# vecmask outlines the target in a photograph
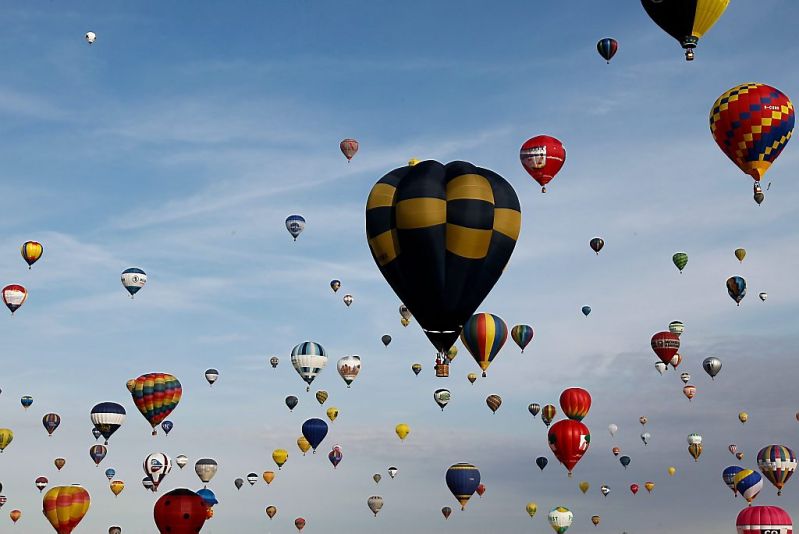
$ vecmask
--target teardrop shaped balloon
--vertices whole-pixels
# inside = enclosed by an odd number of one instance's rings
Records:
[[[43,497],[43,513],[58,534],[71,534],[87,513],[90,505],[90,497],[88,492],[83,488],[77,485],[71,486],[59,486],[51,488]]]
[[[557,421],[549,430],[548,439],[550,448],[557,458],[566,468],[570,475],[573,469],[588,449],[590,442],[590,433],[588,429],[582,422],[571,419]]]
[[[411,367],[414,374],[418,376],[422,369],[422,365],[418,363],[414,363]]]
[[[340,149],[342,153],[346,158],[348,162],[353,158],[358,151],[359,147],[359,143],[357,140],[350,138],[346,138],[340,142]]]
[[[765,302],[768,296],[769,295],[765,292],[762,292],[758,294],[761,301]]]
[[[299,236],[304,230],[306,225],[306,221],[304,217],[300,215],[295,214],[287,217],[285,221],[285,225],[288,231],[293,238],[295,242]]]
[[[549,427],[557,413],[557,408],[553,405],[549,404],[544,406],[542,410],[542,422],[548,427]]]
[[[746,255],[746,250],[742,248],[736,248],[734,252],[735,257],[742,263]]]
[[[541,471],[543,471],[545,467],[546,467],[548,463],[548,459],[545,457],[541,456],[541,457],[536,458],[535,462]]]
[[[651,347],[661,361],[666,364],[670,363],[672,359],[679,349],[680,345],[680,339],[677,335],[667,331],[663,331],[652,336],[651,341]]]
[[[584,495],[588,490],[590,488],[590,484],[586,481],[580,481],[578,485],[579,489]]]
[[[17,284],[11,284],[6,286],[2,290],[2,298],[3,302],[11,312],[12,316],[15,311],[21,307],[27,299],[28,293],[24,286]]]
[[[126,418],[126,411],[122,405],[114,402],[102,402],[95,405],[90,412],[90,420],[100,435],[105,438],[105,444],[107,445],[110,438],[121,426],[124,422]]]
[[[297,345],[292,349],[291,356],[291,362],[293,366],[302,379],[308,384],[306,391],[309,391],[311,384],[319,373],[323,370],[326,365],[328,358],[324,349],[320,344],[313,342],[307,341]]]
[[[298,399],[296,396],[290,395],[292,396],[287,396],[285,399],[285,403],[287,407],[288,407],[290,411],[293,411],[294,407],[296,407],[298,403]]]
[[[591,396],[585,389],[577,387],[571,387],[563,391],[560,396],[559,402],[562,409],[567,418],[580,421],[588,414],[591,406]]]
[[[467,375],[467,379],[472,385],[477,380],[478,376],[476,373],[470,373]]]
[[[177,406],[182,396],[182,387],[177,378],[170,374],[162,373],[149,373],[140,376],[134,380],[134,384],[131,394],[136,407],[152,427],[152,434],[157,435],[156,426],[169,416]]]
[[[778,490],[777,494],[782,496],[782,490],[797,468],[797,457],[791,449],[783,445],[770,445],[763,448],[758,452],[757,459],[757,463],[758,467],[762,473],[772,484]]]
[[[534,418],[535,417],[536,417],[539,412],[541,411],[541,406],[536,403],[532,403],[528,405],[528,410]]]
[[[726,285],[729,296],[735,301],[737,305],[740,305],[741,300],[746,296],[746,282],[741,276],[732,276],[726,281]]]
[[[461,341],[481,368],[485,378],[487,370],[507,340],[508,330],[504,321],[497,316],[489,313],[479,313],[472,316],[465,324],[461,333]]]
[[[312,418],[305,421],[302,426],[302,433],[311,445],[311,446],[315,454],[316,449],[328,433],[328,425],[323,420],[316,418]]]
[[[438,389],[434,391],[433,396],[435,403],[441,408],[442,412],[446,406],[450,401],[451,397],[451,392],[447,389]]]
[[[733,481],[736,491],[750,504],[757,496],[762,489],[763,485],[762,476],[757,472],[750,469],[743,469],[733,477]]]
[[[339,409],[335,407],[331,407],[326,410],[326,415],[331,422],[335,421],[337,418],[339,414]]]
[[[416,165],[398,168],[385,175],[371,190],[366,209],[367,237],[373,257],[381,272],[399,298],[410,310],[435,348],[442,356],[453,345],[465,323],[488,294],[500,277],[512,254],[521,226],[521,208],[515,192],[510,184],[496,173],[464,162],[454,162],[444,165],[434,161],[424,161]]]
[[[557,534],[562,534],[566,532],[573,522],[573,513],[567,508],[561,506],[551,509],[548,515],[548,520],[551,527]]]
[[[582,313],[587,317],[591,312],[592,310],[590,306],[583,306],[581,309]]]
[[[320,403],[318,404],[322,405],[325,403],[329,396],[327,391],[323,390],[320,390],[315,393],[316,400]]]
[[[684,323],[676,320],[669,323],[668,327],[669,331],[679,337],[684,332],[685,328]]]
[[[556,138],[545,135],[540,135],[528,139],[522,146],[520,150],[520,159],[523,167],[528,173],[542,188],[542,193],[546,193],[546,185],[554,178],[564,165],[566,157],[566,151],[564,145]]]
[[[288,452],[284,449],[275,449],[272,453],[272,458],[273,460],[280,470],[286,462],[288,458]]]
[[[389,335],[384,335],[381,337],[381,341],[384,345],[386,347],[391,343],[392,339],[393,338]]]
[[[353,355],[349,356],[345,356],[339,359],[337,363],[337,369],[339,374],[346,383],[348,388],[358,375],[361,369],[361,358],[357,355]]]
[[[43,252],[43,247],[39,242],[33,241],[27,241],[21,245],[21,254],[23,258],[28,265],[30,269],[35,262],[39,260]]]
[[[604,246],[604,241],[603,239],[599,237],[595,237],[590,240],[589,245],[592,250],[598,255]]]
[[[684,252],[678,252],[673,255],[672,260],[674,264],[678,269],[681,274],[687,264],[688,260],[688,255]]]
[[[597,50],[601,57],[609,64],[611,60],[616,53],[618,49],[618,43],[615,39],[609,38],[602,38],[597,43]]]
[[[305,436],[300,436],[297,440],[297,445],[298,447],[301,451],[304,456],[307,451],[311,449],[311,447],[310,443]]]
[[[641,0],[643,7],[652,20],[664,31],[677,40],[685,51],[686,61],[694,60],[694,50],[699,40],[716,22],[722,15],[729,4],[729,0],[679,1]]]
[[[514,341],[520,348],[522,353],[526,347],[532,340],[534,336],[534,329],[529,325],[522,324],[516,325],[511,329],[511,336]]]
[[[494,413],[498,410],[502,403],[502,399],[499,395],[491,394],[486,399],[486,403],[490,410]]]
[[[271,505],[266,507],[265,512],[269,519],[271,520],[277,513],[277,508]]]
[[[401,441],[404,441],[410,432],[410,426],[404,423],[401,423],[395,426],[395,432]]]
[[[341,285],[341,281],[336,279],[334,279],[330,281],[330,286],[334,293],[338,291],[339,288],[340,290]]]
[[[461,505],[461,509],[464,510],[467,503],[476,490],[481,478],[479,470],[473,465],[466,463],[458,463],[448,467],[445,478],[448,487],[457,500]]]

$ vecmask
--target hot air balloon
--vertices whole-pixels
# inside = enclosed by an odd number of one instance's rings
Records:
[[[669,475],[670,476],[674,476],[674,475],[676,472],[676,468],[672,466],[668,467],[667,471]]]
[[[24,409],[28,409],[33,403],[33,397],[26,395],[22,397],[21,396],[20,402],[21,404]]]
[[[555,406],[549,404],[544,406],[541,413],[542,415],[542,421],[548,428],[557,413]]]
[[[346,294],[342,299],[346,306],[350,307],[354,300],[354,297],[350,294]]]
[[[689,435],[688,438],[689,447],[688,448],[689,454],[697,461],[703,450],[702,441],[702,437],[699,435],[694,433]]]
[[[722,152],[745,173],[750,175],[755,181],[755,194],[763,194],[760,185],[760,181],[787,144],[791,137],[795,121],[793,105],[788,97],[776,88],[760,83],[745,83],[732,88],[721,95],[714,103],[710,112],[709,122],[712,135]]]
[[[341,281],[336,279],[332,279],[330,283],[330,286],[334,293],[338,291],[339,288],[340,290],[341,285]]]
[[[326,410],[326,415],[331,422],[335,421],[338,416],[339,412],[338,408],[334,407],[331,407]]]
[[[175,460],[175,462],[181,470],[186,465],[188,464],[188,459],[189,458],[184,455],[178,455]]]
[[[94,427],[105,440],[106,446],[110,438],[121,426],[125,420],[126,414],[124,407],[119,404],[112,402],[103,402],[94,406],[91,411],[90,416],[91,421]]]
[[[599,237],[594,237],[596,238],[591,239],[589,243],[590,248],[598,255],[604,246],[604,241],[603,239]]]
[[[371,510],[375,517],[382,508],[384,503],[382,497],[378,496],[370,496],[367,500],[367,507]]]
[[[441,358],[454,343],[466,321],[484,299],[499,278],[512,253],[520,230],[521,214],[518,198],[510,184],[497,174],[464,162],[452,162],[445,166],[435,161],[426,161],[413,166],[403,167],[390,172],[375,185],[369,195],[366,212],[367,236],[374,260],[398,297],[412,312]]]
[[[571,525],[573,520],[573,515],[571,511],[565,507],[559,506],[551,510],[548,515],[548,520],[550,525],[555,532],[559,534],[566,532]]]
[[[571,387],[563,391],[560,396],[559,402],[562,409],[567,418],[580,421],[587,415],[591,405],[591,396],[586,390],[578,387]]]
[[[683,389],[683,393],[685,397],[689,399],[689,402],[696,394],[696,387],[692,385],[685,385]]]
[[[49,436],[52,436],[52,433],[59,427],[61,420],[60,416],[55,413],[49,413],[44,415],[42,419],[42,423]]]
[[[534,336],[534,331],[532,327],[525,324],[515,325],[511,330],[511,336],[514,341],[520,348],[522,353],[526,347],[532,340]]]
[[[655,367],[661,376],[665,370],[667,370],[667,364],[661,361],[657,361],[659,362],[655,362]]]
[[[461,509],[464,510],[466,505],[480,483],[480,472],[475,466],[468,463],[457,463],[448,468],[446,474],[446,482],[449,489],[461,505]]]
[[[207,518],[207,505],[205,501],[199,494],[184,488],[178,488],[167,493],[158,499],[155,504],[153,513],[156,526],[161,534],[192,534],[200,532]]]
[[[48,485],[49,481],[46,477],[42,476],[35,478],[35,484],[36,488],[40,491],[40,494],[47,485]]]
[[[486,399],[486,403],[490,410],[494,413],[498,410],[502,403],[502,399],[499,395],[495,395],[491,394]]]
[[[630,485],[630,490],[633,495],[637,494],[637,493],[639,490],[639,485],[634,483]]]
[[[686,384],[690,381],[691,377],[690,373],[686,372],[682,372],[684,373],[681,373],[680,378],[683,383]]]
[[[361,358],[355,354],[351,356],[345,356],[338,360],[337,367],[338,372],[349,388],[351,384],[359,374],[361,367]]]
[[[475,490],[479,497],[482,497],[486,490],[485,485],[481,483],[477,486],[476,490]]]
[[[685,327],[683,322],[675,320],[668,324],[669,331],[679,337],[684,331]]]
[[[398,472],[398,470],[396,467],[392,466],[390,466],[387,471],[390,477],[390,478],[394,479]]]
[[[268,486],[274,480],[275,474],[273,471],[265,471],[262,473],[262,477],[267,484]]]
[[[440,407],[443,413],[444,408],[449,402],[451,398],[451,392],[447,389],[438,389],[434,391],[433,397],[436,404]]]
[[[146,457],[143,463],[143,468],[145,473],[152,482],[152,490],[157,491],[159,484],[167,474],[171,471],[172,463],[170,457],[163,453],[152,453]]]
[[[284,449],[275,449],[272,454],[273,461],[274,461],[280,470],[287,460],[288,456],[288,452]]]
[[[665,2],[658,0],[641,0],[643,6],[650,18],[664,31],[677,40],[685,51],[686,61],[694,60],[694,49],[697,45],[698,41],[716,22],[722,16],[730,0],[704,0],[700,2],[693,1]]]
[[[329,396],[326,390],[320,390],[315,393],[315,397],[321,406],[325,403]]]
[[[611,436],[615,436],[615,434],[618,430],[618,426],[615,424],[610,424],[608,427],[609,432]]]
[[[648,420],[649,419],[645,416],[640,416],[639,419],[639,423],[643,426],[645,426],[647,424]]]
[[[295,396],[291,395],[286,397],[284,402],[291,412],[292,410],[293,412],[294,407],[296,407],[298,403],[298,398]]]
[[[2,299],[4,304],[6,305],[13,315],[16,310],[20,308],[27,298],[28,294],[26,289],[22,285],[16,284],[11,284],[6,286],[2,290]]]
[[[612,58],[616,53],[618,49],[618,43],[615,39],[609,38],[602,38],[597,43],[597,50],[601,57],[607,61],[608,65]]]
[[[733,480],[737,492],[742,495],[747,502],[750,503],[754,500],[762,489],[763,483],[762,477],[758,472],[748,469],[743,469],[734,476]]]
[[[89,454],[94,463],[98,466],[107,455],[107,448],[103,445],[94,445],[90,447]]]
[[[343,457],[342,451],[338,448],[333,448],[327,457],[335,469],[342,459]]]
[[[90,504],[90,497],[88,492],[83,488],[77,485],[71,486],[59,486],[51,488],[43,497],[43,513],[54,529],[59,534],[69,534],[76,528],[88,511]]]
[[[505,343],[508,334],[507,327],[503,320],[495,315],[487,313],[478,313],[471,317],[464,326],[460,337],[462,342],[483,371],[482,376],[485,377],[488,368]]]
[[[174,426],[172,422],[168,420],[165,420],[161,422],[161,427],[165,434],[166,436],[170,433]]]
[[[137,292],[144,287],[147,281],[147,275],[142,269],[133,267],[135,268],[129,268],[124,270],[121,275],[121,280],[122,284],[129,293],[132,300]]]
[[[162,373],[149,373],[135,378],[133,390],[131,392],[135,405],[152,427],[152,434],[157,435],[156,426],[169,416],[178,404],[182,395],[182,388],[180,382],[173,375]]]
[[[382,478],[382,477],[379,473],[375,473],[372,477],[376,484],[378,484]]]
[[[739,452],[736,453],[735,456],[739,461],[744,459],[744,453],[739,451]]]
[[[236,478],[234,481],[234,485],[239,491],[244,484],[244,480],[241,478]]]
[[[582,422],[571,419],[567,419],[556,422],[549,430],[548,439],[550,448],[557,458],[566,468],[570,477],[574,467],[586,452],[590,444],[590,433],[588,429]]]
[[[631,461],[630,457],[625,455],[619,458],[620,463],[622,464],[625,469],[630,465]]]
[[[96,40],[96,36],[95,32],[91,31],[90,31],[86,33],[84,37],[86,41],[89,45],[92,45]]]
[[[746,294],[746,282],[741,276],[734,276],[727,279],[726,285],[729,296],[739,305],[741,300],[743,299]]]
[[[738,417],[739,420],[742,424],[747,422],[748,420],[748,413],[746,412],[739,412]]]
[[[734,252],[735,257],[739,260],[740,264],[743,261],[746,255],[746,250],[742,248],[736,248]]]
[[[442,507],[441,511],[443,516],[444,516],[445,520],[448,519],[452,512],[452,509],[449,507]]]
[[[285,223],[286,228],[293,238],[295,242],[298,236],[302,233],[306,225],[306,221],[304,217],[300,215],[294,214],[295,215],[290,215],[286,218]]]
[[[111,468],[109,468],[105,470],[105,475],[109,481],[114,477],[116,473],[115,469]]]
[[[539,412],[541,411],[541,406],[536,403],[532,403],[528,405],[528,410],[534,418],[535,417],[536,417]]]
[[[13,523],[15,523],[21,518],[22,514],[20,510],[15,509],[10,512],[9,516]]]
[[[477,380],[478,376],[476,373],[470,373],[467,375],[467,379],[472,385]]]
[[[154,486],[152,479],[148,476],[144,476],[142,480],[142,484],[145,489],[151,491],[155,491]]]
[[[611,451],[614,456],[618,456],[619,455],[621,451],[620,447],[613,447],[611,450]]]
[[[593,515],[591,518],[592,523],[596,526],[597,526],[600,524],[601,518],[599,515]]]
[[[122,530],[121,527],[115,526],[111,526],[113,527],[109,527],[108,534],[122,534]]]
[[[605,485],[602,485],[600,489],[600,490],[604,497],[608,497],[607,496],[610,492],[611,491],[609,486]]]
[[[760,293],[759,294],[759,298],[763,301],[765,302],[768,296],[766,292],[762,292]]]
[[[543,471],[545,467],[546,467],[548,463],[548,459],[545,457],[541,456],[541,457],[536,458],[535,462],[539,469]]]
[[[401,441],[404,441],[410,432],[410,428],[406,423],[401,423],[395,426],[395,432]]]
[[[216,369],[210,368],[206,370],[205,375],[205,379],[208,381],[209,385],[213,385],[217,380],[219,376],[219,371]]]
[[[713,379],[718,373],[721,369],[722,363],[720,359],[716,357],[707,357],[703,362],[703,368],[708,375]]]
[[[586,481],[581,481],[578,485],[579,489],[584,495],[588,490],[590,488],[590,484]]]
[[[537,511],[537,504],[534,502],[528,502],[526,506],[526,510],[529,516],[532,518],[534,517]]]
[[[688,260],[688,255],[684,252],[678,252],[673,255],[672,260],[674,264],[678,269],[681,274],[687,264]]]
[[[640,438],[646,447],[647,443],[648,445],[648,441],[651,437],[651,434],[648,432],[643,432],[640,436]]]
[[[195,472],[200,480],[205,486],[214,477],[218,470],[218,464],[214,459],[208,458],[201,458],[195,464]]]
[[[790,534],[793,530],[792,520],[789,514],[779,507],[771,506],[751,506],[743,509],[738,515],[736,522],[737,534]]]
[[[422,369],[422,365],[418,363],[414,363],[411,367],[415,375],[418,376]]]
[[[115,496],[118,496],[123,490],[125,486],[125,482],[118,480],[112,480],[109,485],[110,489]]]
[[[591,312],[591,307],[589,306],[583,306],[581,309],[582,313],[587,317]]]
[[[650,481],[646,481],[648,482],[645,482],[644,487],[646,488],[647,492],[651,494],[651,493],[655,486],[655,483]]]
[[[348,162],[353,158],[358,151],[359,147],[359,144],[357,140],[349,138],[340,141],[340,149],[343,154],[346,158]]]
[[[540,135],[529,139],[523,144],[520,150],[520,158],[522,165],[528,173],[542,188],[542,193],[546,193],[546,185],[551,181],[564,165],[566,157],[566,150],[562,143],[556,138],[544,135]]]
[[[265,510],[266,514],[269,518],[270,520],[275,516],[277,512],[277,508],[274,506],[267,506]]]
[[[324,349],[320,344],[314,342],[306,341],[295,346],[292,351],[291,356],[291,362],[297,372],[308,385],[306,391],[310,391],[310,385],[318,374],[324,369],[328,359]]]
[[[94,436],[95,440],[99,440],[100,437],[102,437],[102,435],[100,431],[95,427],[93,427],[92,430],[92,435]]]
[[[54,464],[58,471],[59,471],[65,466],[66,462],[67,461],[63,458],[59,457],[54,460]]]
[[[21,254],[23,258],[29,266],[29,270],[35,262],[39,260],[43,252],[43,247],[39,242],[33,241],[27,241],[21,245]]]
[[[791,449],[785,446],[779,445],[770,445],[761,449],[757,456],[757,461],[758,467],[762,473],[778,490],[777,494],[781,495],[784,486],[793,474],[797,467],[797,458]]]
[[[294,520],[295,528],[297,528],[298,532],[301,532],[303,528],[304,528],[306,524],[306,520],[301,517],[299,517]]]
[[[381,338],[381,340],[385,347],[386,347],[391,343],[392,339],[393,338],[389,335],[383,335]]]
[[[669,364],[679,349],[680,345],[680,340],[678,336],[670,332],[663,331],[653,335],[651,339],[651,346],[653,350],[663,363]]]
[[[316,449],[328,433],[328,425],[323,420],[316,418],[312,418],[305,421],[302,426],[302,433],[311,445],[314,453],[315,453]]]

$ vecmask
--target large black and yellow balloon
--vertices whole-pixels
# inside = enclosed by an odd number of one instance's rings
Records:
[[[652,20],[663,30],[677,40],[685,50],[686,60],[693,60],[694,56],[693,50],[702,36],[711,28],[722,15],[729,4],[729,0],[641,0],[642,5]]]
[[[393,170],[378,181],[369,194],[366,210],[366,227],[368,242],[375,261],[384,276],[400,299],[409,309],[439,352],[446,352],[455,342],[465,322],[474,312],[497,282],[512,254],[521,227],[521,208],[515,191],[505,179],[492,171],[459,161],[443,164],[431,160]]]

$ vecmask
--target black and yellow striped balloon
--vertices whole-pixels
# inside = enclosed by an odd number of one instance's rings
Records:
[[[393,170],[378,181],[369,194],[366,210],[366,226],[368,242],[375,261],[386,279],[400,299],[408,308],[439,352],[446,352],[456,340],[466,320],[471,316],[499,279],[514,249],[521,227],[521,208],[515,191],[505,179],[492,171],[459,161],[443,164],[431,160]]]

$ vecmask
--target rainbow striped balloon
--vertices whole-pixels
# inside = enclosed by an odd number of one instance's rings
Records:
[[[469,318],[464,325],[460,338],[475,360],[483,371],[482,376],[486,377],[486,371],[507,340],[508,328],[504,321],[498,316],[488,313],[478,313]]]

